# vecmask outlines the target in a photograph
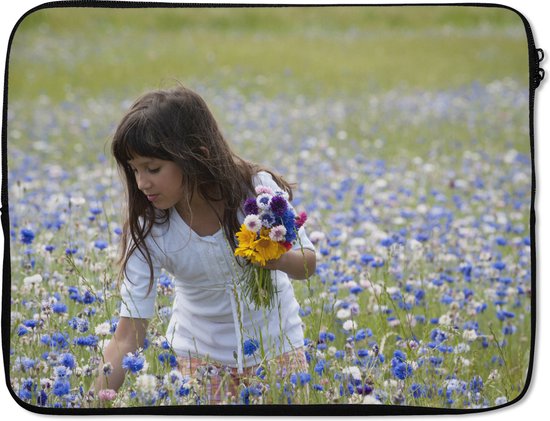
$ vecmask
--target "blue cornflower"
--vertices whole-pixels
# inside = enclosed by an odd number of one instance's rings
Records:
[[[48,396],[46,392],[42,389],[37,396],[37,404],[40,406],[46,406],[47,404]]]
[[[85,333],[89,328],[89,324],[88,320],[80,318],[74,317],[70,319],[69,319],[68,323],[71,328],[81,333]]]
[[[312,310],[311,306],[305,306],[304,308],[300,307],[299,312],[300,317],[305,317],[311,314]]]
[[[404,362],[402,362],[394,358],[393,360],[392,358],[392,374],[397,378],[401,380],[403,380],[408,377],[412,375],[412,369],[411,365]]]
[[[104,240],[96,240],[94,243],[94,247],[100,250],[103,250],[107,248],[108,246],[108,242]]]
[[[362,358],[364,357],[368,357],[369,355],[369,351],[366,349],[359,349],[357,352],[358,357]]]
[[[248,387],[246,387],[241,391],[240,395],[241,401],[244,405],[249,405],[250,403],[250,391]]]
[[[62,302],[61,302],[57,301],[59,302],[54,303],[52,307],[53,312],[55,313],[62,314],[67,312],[67,306]]]
[[[158,360],[163,364],[167,363],[173,368],[177,366],[177,361],[176,357],[172,354],[168,353],[162,353],[158,355]]]
[[[364,289],[360,286],[355,286],[349,289],[351,294],[356,294],[356,295],[362,292],[363,290]]]
[[[125,369],[130,371],[135,374],[143,369],[145,360],[142,356],[133,354],[135,355],[127,355],[123,357],[122,363],[122,367]]]
[[[430,334],[430,338],[437,344],[438,344],[446,340],[447,338],[447,334],[439,329],[435,328],[437,329],[433,329]]]
[[[493,268],[498,269],[496,270],[503,271],[501,270],[505,269],[506,265],[505,263],[501,261],[496,261],[498,262],[493,263]]]
[[[341,350],[337,350],[335,353],[335,358],[339,359],[343,359],[345,356],[345,351]]]
[[[367,254],[363,254],[360,259],[362,264],[367,265],[375,260],[373,255]]]
[[[62,365],[60,366],[55,367],[55,373],[56,379],[64,379],[69,377],[71,373],[71,371],[66,367]]]
[[[503,321],[509,318],[513,318],[515,317],[515,313],[508,311],[504,310],[500,310],[498,311],[497,312],[497,318],[502,321]]]
[[[70,382],[64,378],[60,378],[55,381],[53,385],[53,391],[54,395],[61,397],[68,394],[70,391]]]
[[[387,237],[387,238],[381,240],[380,243],[383,247],[389,247],[394,244],[395,241],[391,237]]]
[[[25,326],[19,326],[17,330],[17,335],[21,337],[30,332],[29,331]]]
[[[300,385],[302,385],[302,386],[310,382],[311,380],[311,376],[309,373],[305,372],[301,373],[299,373]]]
[[[245,355],[250,356],[254,354],[259,347],[259,343],[257,340],[253,339],[246,339],[248,340],[244,341],[243,347],[243,351]]]
[[[23,400],[30,400],[32,397],[32,393],[33,389],[36,389],[32,379],[28,378],[23,381],[20,388],[18,393],[19,397]]]
[[[35,237],[35,233],[32,230],[28,229],[22,229],[20,235],[21,233],[20,239],[22,243],[30,245],[33,241]]]
[[[272,215],[268,213],[265,213],[260,217],[262,225],[263,226],[267,228],[271,228],[274,224],[275,222],[275,218]]]
[[[428,394],[425,386],[417,383],[413,383],[409,389],[414,398],[417,399],[428,396]]]
[[[30,320],[26,320],[22,323],[25,327],[30,328],[35,328],[38,324],[39,323],[35,320],[31,319]]]
[[[64,366],[68,368],[72,369],[76,367],[76,362],[74,356],[70,353],[64,353],[59,356],[59,362]]]
[[[481,392],[483,388],[483,381],[482,379],[478,374],[471,379],[469,386],[470,390],[476,393]]]
[[[255,373],[260,379],[264,379],[266,375],[266,371],[265,370],[261,365],[260,367],[258,367]]]
[[[322,359],[316,363],[314,370],[319,376],[323,376],[322,375],[325,370],[326,365],[326,361]]]
[[[96,301],[96,297],[91,291],[87,290],[86,290],[82,298],[82,302],[85,304],[91,304],[95,302]]]
[[[516,331],[516,327],[513,325],[507,325],[502,328],[502,333],[505,335],[511,335],[515,333]]]
[[[400,350],[396,350],[393,355],[393,358],[396,359],[401,362],[405,362],[407,358],[407,356],[404,352]]]
[[[90,213],[93,215],[98,215],[102,213],[102,209],[100,208],[94,207],[90,209]]]
[[[98,336],[94,335],[87,335],[89,336],[79,337],[73,339],[73,344],[80,346],[91,346],[89,347],[97,346],[99,340]]]
[[[19,359],[19,361],[24,371],[27,371],[35,367],[36,365],[36,361],[30,358],[26,357],[23,357]]]
[[[171,278],[166,274],[161,274],[158,280],[158,282],[161,287],[167,288],[171,288],[175,285],[174,284]]]
[[[69,345],[68,338],[69,340],[69,334],[65,333],[56,332],[51,336],[47,334],[42,336],[40,340],[45,345],[56,348],[61,349],[67,348]]]

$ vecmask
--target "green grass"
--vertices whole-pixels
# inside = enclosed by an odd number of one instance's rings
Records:
[[[74,92],[86,95],[113,93],[132,96],[143,90],[173,84],[175,79],[185,82],[238,87],[249,93],[259,91],[272,97],[279,94],[340,95],[364,91],[379,91],[400,87],[424,89],[442,89],[466,85],[474,81],[485,82],[510,77],[528,85],[527,43],[523,25],[518,15],[508,9],[471,7],[416,7],[225,8],[128,9],[62,8],[39,10],[26,17],[16,31],[10,54],[9,99],[30,98],[43,94],[59,100]]]

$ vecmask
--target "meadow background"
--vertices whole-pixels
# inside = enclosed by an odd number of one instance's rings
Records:
[[[298,183],[296,206],[310,214],[309,229],[319,251],[318,273],[307,283],[294,283],[305,323],[310,370],[288,379],[256,378],[233,400],[238,403],[286,402],[303,403],[377,403],[453,408],[494,407],[514,400],[523,389],[529,363],[531,279],[529,221],[531,182],[528,134],[527,42],[521,18],[509,10],[477,7],[339,8],[114,10],[110,9],[57,9],[36,11],[22,22],[12,43],[8,84],[8,157],[12,265],[11,386],[21,398],[36,406],[89,406],[87,391],[100,359],[101,341],[107,339],[117,318],[117,294],[113,280],[120,215],[120,187],[108,151],[109,137],[116,122],[139,92],[180,81],[201,93],[211,105],[228,139],[242,156],[270,165]],[[150,367],[128,375],[126,384],[114,401],[103,401],[100,405],[195,404],[201,399],[201,378],[187,380],[171,375],[171,357],[162,337],[170,310],[172,280],[163,278],[158,315],[151,328],[150,344],[143,354]]]

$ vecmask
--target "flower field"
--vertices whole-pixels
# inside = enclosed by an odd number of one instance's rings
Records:
[[[193,87],[210,102],[230,143],[241,156],[275,168],[297,185],[293,206],[308,213],[306,227],[318,253],[317,271],[308,281],[294,281],[305,331],[308,371],[277,376],[273,367],[266,363],[227,403],[380,404],[466,409],[494,407],[513,401],[522,393],[528,373],[531,342],[531,251],[530,242],[531,168],[527,118],[528,90],[511,79],[482,84],[475,83],[456,89],[411,92],[399,89],[328,98],[246,96],[236,88],[200,85]],[[34,406],[66,408],[205,404],[204,386],[208,371],[186,379],[177,371],[175,357],[164,335],[170,317],[174,283],[168,273],[158,279],[157,315],[151,323],[145,349],[123,360],[128,376],[118,394],[107,389],[93,396],[88,393],[101,361],[101,350],[117,324],[119,299],[115,281],[122,189],[108,150],[109,134],[129,103],[109,97],[69,98],[58,107],[45,95],[31,107],[24,101],[10,103],[8,155],[11,283],[10,384],[20,399]],[[244,351],[254,355],[259,337],[245,344]]]

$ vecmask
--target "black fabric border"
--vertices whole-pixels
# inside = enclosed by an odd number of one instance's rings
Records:
[[[534,123],[535,92],[540,83],[538,54],[531,27],[525,16],[512,7],[494,3],[483,3],[353,4],[264,4],[182,3],[116,1],[71,0],[47,2],[30,9],[17,21],[10,35],[6,58],[3,104],[2,148],[1,222],[4,235],[4,245],[2,289],[2,309],[1,314],[2,348],[6,385],[14,400],[23,408],[38,414],[65,415],[224,415],[303,416],[357,416],[372,415],[376,416],[397,415],[453,415],[479,413],[498,410],[515,404],[525,396],[532,381],[536,339],[536,214],[535,210],[536,188]],[[103,409],[99,408],[46,408],[28,404],[20,399],[10,385],[9,369],[10,365],[11,297],[11,267],[8,189],[7,129],[9,60],[13,39],[17,28],[28,15],[41,9],[74,7],[83,8],[122,8],[126,9],[149,8],[263,8],[308,7],[318,8],[331,7],[429,7],[444,6],[498,8],[507,9],[517,14],[524,24],[528,45],[529,77],[529,122],[532,180],[532,188],[530,216],[531,266],[531,323],[530,362],[523,390],[515,399],[500,406],[476,409],[455,409],[430,407],[382,405],[336,404],[296,405],[250,405],[158,406],[136,407]]]

